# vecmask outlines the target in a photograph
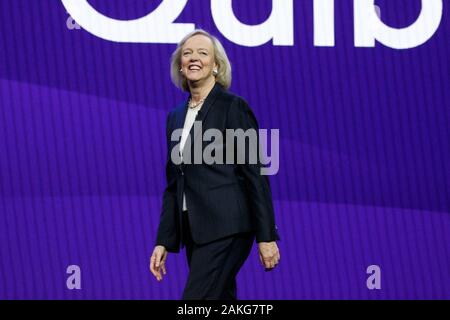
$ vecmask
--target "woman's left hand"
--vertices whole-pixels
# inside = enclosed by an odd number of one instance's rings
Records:
[[[277,245],[275,241],[271,241],[273,242],[260,242],[258,243],[259,255],[261,263],[265,268],[267,272],[271,270],[279,263],[280,259],[280,253]]]

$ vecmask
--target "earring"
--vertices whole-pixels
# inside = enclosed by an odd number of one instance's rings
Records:
[[[182,73],[182,69],[180,68],[179,72]]]
[[[213,75],[216,76],[217,76],[218,72],[218,70],[217,69],[213,69]]]

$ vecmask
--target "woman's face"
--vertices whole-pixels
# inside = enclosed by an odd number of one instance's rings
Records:
[[[213,43],[207,36],[201,35],[195,35],[187,40],[182,47],[181,54],[181,65],[182,73],[186,79],[190,82],[206,83],[213,78],[213,69],[217,67],[215,61]]]

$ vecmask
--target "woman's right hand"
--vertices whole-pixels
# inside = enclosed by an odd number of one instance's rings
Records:
[[[167,256],[168,253],[165,247],[160,245],[156,245],[154,249],[152,255],[150,259],[150,269],[151,273],[155,276],[158,281],[161,281],[166,273],[165,263]]]

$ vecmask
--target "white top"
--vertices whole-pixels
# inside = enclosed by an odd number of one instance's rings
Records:
[[[180,152],[181,158],[183,157],[182,152],[184,148],[184,146],[186,142],[191,129],[194,123],[199,110],[200,110],[203,103],[200,104],[200,105],[194,108],[188,108],[185,120],[181,138],[180,145]],[[183,211],[187,210],[185,195],[183,192]]]

